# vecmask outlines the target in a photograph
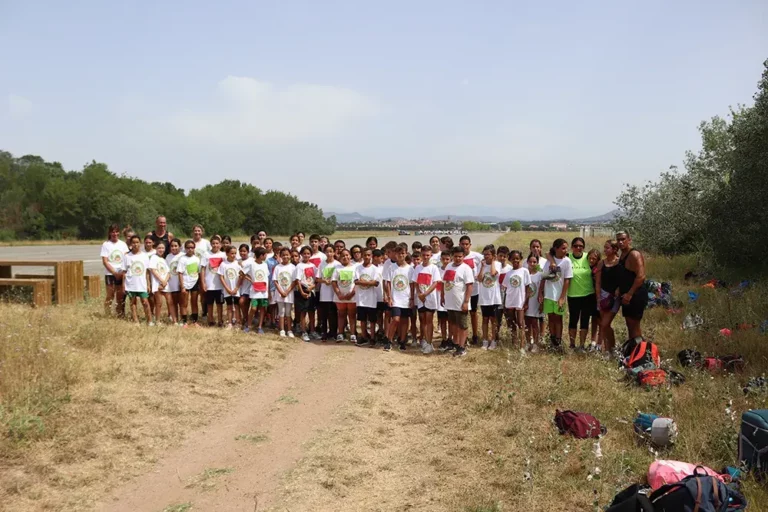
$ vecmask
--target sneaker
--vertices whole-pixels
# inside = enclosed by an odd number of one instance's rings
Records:
[[[471,345],[476,346],[478,343],[478,337],[475,335],[472,336]]]
[[[184,329],[190,328],[189,327],[189,325],[185,323],[181,324],[178,324]]]
[[[391,346],[391,342],[387,341],[386,341],[384,345],[383,351],[390,352],[392,347]]]
[[[456,351],[455,350],[459,347],[455,343],[449,340],[449,346],[447,350],[445,351],[450,352]]]
[[[405,342],[400,342],[399,345],[399,350],[404,352],[405,351],[407,350],[407,346]]]
[[[453,357],[461,357],[466,356],[468,352],[467,351],[466,347],[463,347],[457,346],[453,355]]]
[[[448,340],[443,340],[439,346],[438,350],[439,349],[442,352],[444,352],[450,349],[450,342],[446,341]]]
[[[529,348],[531,353],[537,353],[539,352],[539,348],[538,344],[534,343],[530,343]]]
[[[576,346],[574,342],[570,342],[569,348],[571,349],[569,350],[575,351],[577,347]]]
[[[234,329],[233,328],[233,324],[229,323],[228,323],[225,328],[228,330]]]
[[[427,341],[424,339],[422,339],[419,343],[419,347],[422,352],[426,349]]]
[[[353,335],[350,336],[350,342],[356,344],[357,342],[357,336],[353,334]]]
[[[293,338],[295,337],[292,331],[288,331],[287,333],[287,337],[289,338]]]
[[[376,339],[374,338],[372,338],[368,340],[368,344],[372,347],[375,347],[377,343]]]
[[[356,346],[361,347],[368,345],[368,340],[366,339],[361,337],[354,342]]]
[[[305,342],[310,342],[310,337],[305,331],[302,336],[302,340]]]
[[[279,333],[279,337],[286,337],[286,332],[284,330],[280,330]]]
[[[497,343],[495,340],[493,341],[491,341],[488,347],[488,350],[495,350],[498,348]]]
[[[425,342],[423,346],[422,347],[422,353],[425,354],[430,354],[434,351],[434,347],[431,343]]]
[[[153,327],[156,325],[155,322],[150,322],[149,321],[148,326]]]
[[[488,340],[483,340],[482,343],[481,349],[484,350],[488,350],[489,348],[489,344],[490,344]]]
[[[250,331],[249,327],[247,326],[245,326],[243,330],[244,333],[248,334]]]
[[[526,356],[527,354],[527,353],[526,349],[521,347],[519,350],[519,351],[522,356]]]
[[[315,331],[314,331],[309,334],[309,335],[311,339],[316,340],[320,340],[321,338],[321,336]]]
[[[336,342],[339,343],[343,342],[344,340],[344,335],[342,334],[338,334],[336,338]]]
[[[266,333],[264,331],[263,328],[258,328],[257,333],[257,334],[262,335]]]

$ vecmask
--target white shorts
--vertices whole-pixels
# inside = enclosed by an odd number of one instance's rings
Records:
[[[291,309],[292,303],[280,302],[277,303],[278,307],[278,318],[290,318],[291,314]]]

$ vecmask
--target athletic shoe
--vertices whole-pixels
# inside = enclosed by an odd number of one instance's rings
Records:
[[[491,341],[488,347],[488,350],[496,350],[498,346],[497,347],[497,343],[494,339],[494,341]]]
[[[374,338],[372,338],[368,340],[368,344],[372,347],[375,347],[377,343],[376,339]]]
[[[288,331],[287,333],[287,337],[290,338],[294,338],[294,335],[292,331]]]
[[[263,328],[258,328],[257,333],[257,334],[262,335],[266,333],[264,331]]]
[[[279,333],[279,337],[286,337],[286,332],[284,330],[280,330]]]
[[[250,330],[248,326],[244,327],[243,332],[247,334],[251,331]]]
[[[353,335],[350,336],[350,342],[352,343],[356,343],[357,341],[357,336],[353,334]]]
[[[387,352],[390,352],[391,350],[391,344],[388,340],[387,342],[385,342],[383,350]]]
[[[452,352],[456,350],[458,347],[459,346],[454,343],[455,342],[449,341],[449,346],[447,350],[448,352]]]
[[[472,336],[471,345],[475,346],[478,345],[478,337],[475,335]]]
[[[522,356],[526,356],[527,354],[527,352],[524,347],[523,349],[522,346],[519,350],[519,351]]]
[[[457,346],[454,355],[453,353],[453,357],[462,357],[466,356],[468,352],[467,351],[466,347],[463,347]]]
[[[320,340],[321,338],[321,337],[316,331],[312,331],[309,336],[314,340]]]
[[[338,334],[336,338],[336,342],[339,343],[343,342],[344,340],[344,335],[342,334]]]
[[[425,354],[430,354],[434,351],[434,347],[431,343],[425,342],[422,346],[422,353]]]
[[[186,329],[189,328],[189,325],[185,323],[181,324],[179,324],[182,328]]]
[[[489,348],[489,344],[490,344],[488,340],[483,340],[482,343],[481,349],[484,350],[488,350]]]
[[[446,340],[442,340],[439,349],[442,353],[450,349],[450,342]]]
[[[368,345],[369,341],[368,340],[361,337],[361,338],[355,341],[355,345],[359,347],[362,347]]]
[[[305,342],[310,342],[310,338],[308,334],[305,331],[302,336],[302,340]]]
[[[148,326],[153,327],[156,325],[155,322],[150,322],[149,321]]]
[[[575,351],[577,347],[576,346],[574,342],[571,342],[569,346],[570,350]]]
[[[407,350],[407,346],[405,342],[400,342],[399,345],[399,350],[404,352],[405,351]]]

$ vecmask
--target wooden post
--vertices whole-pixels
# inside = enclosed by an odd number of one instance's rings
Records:
[[[84,276],[85,290],[89,298],[99,298],[101,295],[101,284],[102,280],[100,275],[88,275]]]

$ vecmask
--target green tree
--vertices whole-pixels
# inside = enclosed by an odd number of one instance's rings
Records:
[[[523,230],[522,229],[522,225],[520,221],[513,221],[509,226],[510,230],[515,232]]]

